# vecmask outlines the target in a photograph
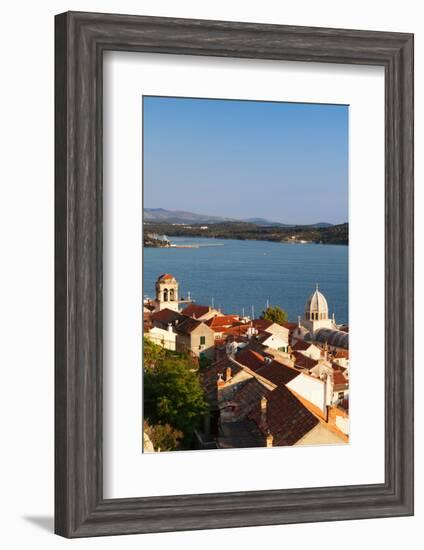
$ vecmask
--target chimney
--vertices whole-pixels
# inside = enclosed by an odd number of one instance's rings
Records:
[[[232,376],[232,372],[231,367],[227,367],[226,370],[225,380],[226,382],[230,380]]]
[[[266,447],[269,448],[273,447],[273,435],[268,431],[266,439]]]
[[[225,382],[223,378],[221,373],[219,373],[217,379],[217,388],[219,389],[225,385]]]
[[[267,399],[264,395],[261,399],[261,415],[260,428],[265,429],[267,425]]]

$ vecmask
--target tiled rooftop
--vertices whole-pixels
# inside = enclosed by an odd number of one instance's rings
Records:
[[[319,422],[317,418],[303,406],[297,398],[284,386],[280,386],[268,394],[267,399],[267,415],[266,413],[267,425],[265,431],[269,430],[274,438],[272,446],[293,445],[314,427]],[[247,417],[254,421],[260,428],[262,416],[260,399]]]
[[[198,318],[206,314],[210,311],[210,307],[209,306],[205,306],[198,304],[190,304],[182,310],[182,314],[187,316],[190,317]]]
[[[248,348],[240,351],[236,356],[236,361],[247,367],[253,371],[257,370],[264,365],[265,357],[259,353]]]
[[[273,360],[273,361],[263,366],[255,372],[278,386],[285,385],[299,375],[300,373],[293,368],[284,365],[277,361]]]

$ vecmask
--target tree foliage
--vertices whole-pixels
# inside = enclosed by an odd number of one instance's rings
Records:
[[[146,420],[144,423],[144,431],[149,437],[154,447],[155,451],[172,451],[177,450],[183,437],[183,433],[175,429],[168,424],[164,424],[150,425]]]
[[[168,424],[174,429],[184,434],[184,442],[188,443],[192,437],[194,429],[198,426],[201,418],[208,408],[206,403],[198,372],[193,366],[192,361],[187,357],[169,352],[150,342],[147,346],[145,341],[144,400],[144,415],[151,425],[155,426],[159,424],[163,425]]]
[[[320,227],[316,224],[312,225],[282,226],[275,225],[265,226],[241,221],[233,222],[211,223],[205,230],[204,223],[185,225],[176,225],[166,222],[145,221],[145,231],[154,233],[165,234],[169,236],[202,237],[247,240],[262,240],[274,242],[287,242],[294,243],[302,241],[325,244],[340,244],[347,245],[349,230],[348,223],[331,226]]]
[[[280,324],[288,321],[288,313],[278,306],[270,306],[262,312],[261,319],[271,321]]]
[[[144,365],[144,369],[150,369],[155,368],[155,365],[160,363],[167,355],[167,350],[158,345],[154,344],[149,338],[144,337],[143,349]]]

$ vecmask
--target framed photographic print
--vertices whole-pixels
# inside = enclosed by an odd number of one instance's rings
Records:
[[[70,12],[56,16],[56,417],[55,531],[65,537],[77,537],[413,515],[413,38],[410,34]]]

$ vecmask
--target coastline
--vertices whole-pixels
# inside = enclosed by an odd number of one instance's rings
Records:
[[[222,223],[206,225],[190,224],[180,224],[144,222],[144,229],[146,237],[164,235],[164,246],[171,244],[169,239],[178,237],[187,239],[196,238],[206,238],[241,241],[246,240],[295,244],[326,244],[349,245],[349,227],[348,223],[325,227],[296,226],[292,227],[262,226],[250,223]],[[156,241],[151,244],[160,246],[161,242]]]
[[[249,238],[237,237],[232,235],[215,237],[202,235],[173,235],[168,233],[169,237],[185,238],[189,239],[191,237],[198,239],[203,239],[207,240],[215,238],[225,240],[249,241],[273,243],[278,244],[301,245],[310,244],[328,246],[349,246],[349,242],[329,242],[307,241],[283,240],[279,241],[274,239],[260,238]],[[154,245],[144,244],[144,248],[176,249],[186,248],[195,249],[203,247],[224,246],[224,243],[214,245],[210,244],[208,245],[204,244],[194,245],[178,245],[174,244],[168,245]]]

